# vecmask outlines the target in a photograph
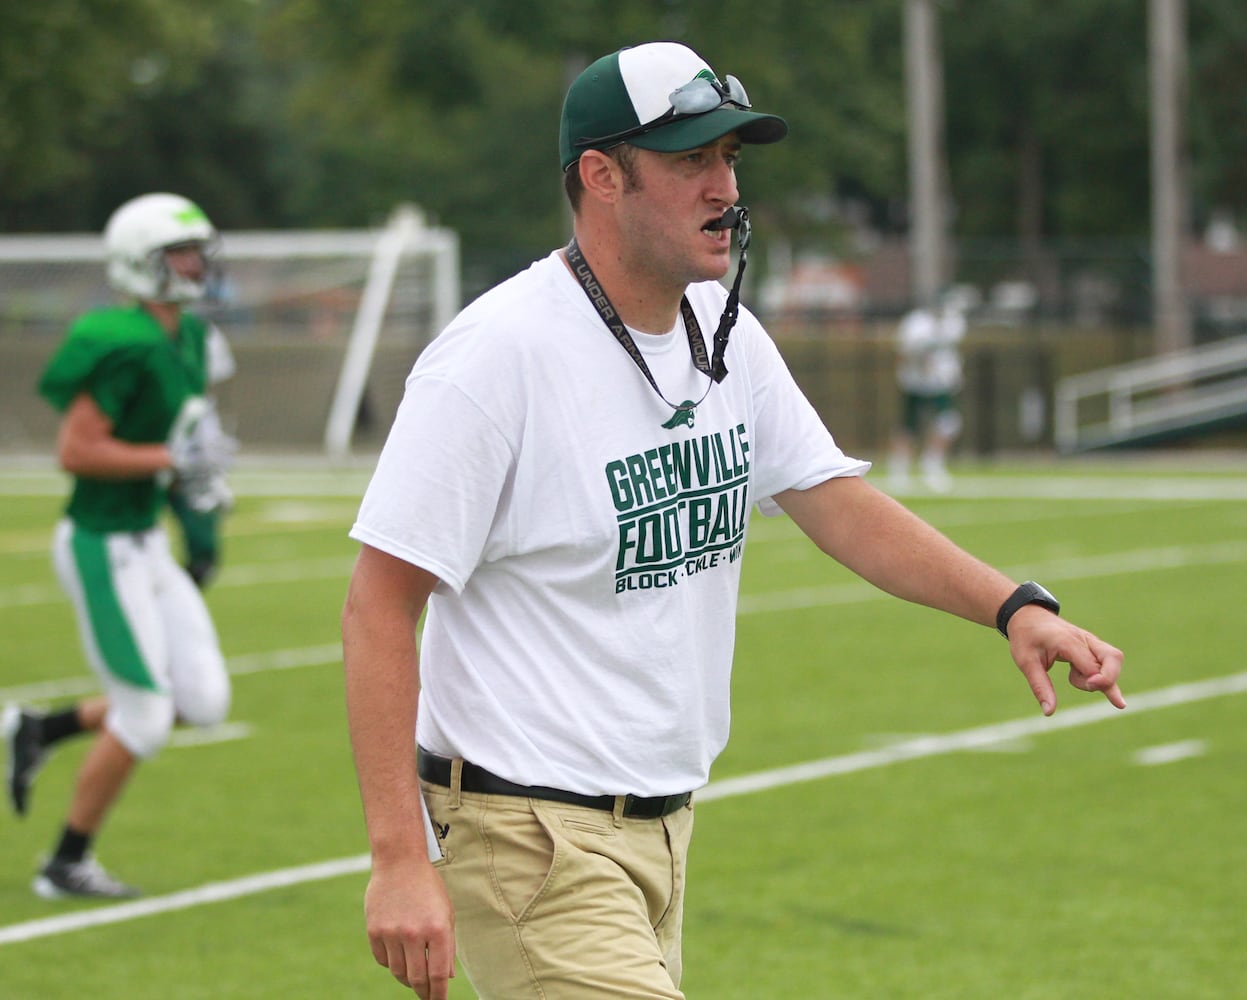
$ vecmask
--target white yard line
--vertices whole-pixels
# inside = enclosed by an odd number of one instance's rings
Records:
[[[228,521],[227,540],[249,537],[271,538],[304,533],[333,531],[345,540],[359,507],[355,504],[331,512],[329,506],[277,499],[257,510],[230,514]],[[47,558],[50,552],[51,529],[42,527],[0,533],[0,556]]]
[[[354,564],[354,556],[335,556],[316,559],[240,564],[226,567],[212,585],[213,589],[227,589],[273,583],[334,579],[342,579],[344,589]],[[10,587],[0,587],[0,610],[19,608],[66,601],[64,593],[55,584],[30,584]]]
[[[174,729],[167,744],[170,749],[190,748],[250,738],[254,728],[246,722],[226,722],[217,725],[205,727],[191,727]]]
[[[0,946],[68,933],[93,927],[115,924],[143,917],[176,911],[368,870],[370,862],[367,854],[354,857],[253,875],[229,881],[212,883],[171,894],[97,908],[77,911],[0,928]]]
[[[1074,728],[1116,717],[1131,718],[1143,712],[1247,692],[1247,671],[1236,675],[1179,685],[1151,692],[1130,695],[1128,712],[1122,713],[1104,701],[1060,710],[1051,717],[1036,716],[940,735],[921,736],[874,749],[713,782],[697,794],[697,802],[737,796],[837,775],[847,774],[897,763],[961,751],[986,749],[1057,730]]]
[[[1157,766],[1176,762],[1204,755],[1207,751],[1207,741],[1200,739],[1195,739],[1141,749],[1134,754],[1134,762],[1141,766]]]
[[[1046,563],[1030,564],[1004,571],[1019,578],[1037,576],[1050,580],[1072,580],[1193,566],[1247,562],[1247,542],[1235,540],[1184,546],[1168,546],[1092,556],[1064,556]],[[227,566],[212,586],[227,589],[272,583],[341,578],[345,584],[354,563],[354,556]],[[885,596],[866,582],[858,580],[852,582],[741,595],[738,613],[747,614],[851,603]],[[31,584],[0,588],[0,611],[64,601],[64,594],[53,584]]]
[[[1050,717],[1035,716],[941,735],[925,736],[871,750],[715,781],[697,793],[698,804],[792,785],[965,750],[980,750],[1026,737],[1088,725],[1118,716],[1125,721],[1144,712],[1247,692],[1247,672],[1133,695],[1127,713],[1122,713],[1103,702],[1065,709]],[[274,871],[206,885],[158,897],[73,912],[0,927],[0,946],[22,942],[243,897],[302,884],[370,870],[369,856],[359,855],[320,863]]]
[[[1198,566],[1247,562],[1247,542],[1237,540],[1188,546],[1173,546],[1081,557],[1075,556],[1004,570],[1008,575],[1020,578],[1032,576],[1049,580],[1076,580]],[[890,597],[862,580],[855,580],[843,583],[741,595],[737,613],[744,615],[858,603]],[[283,564],[254,564],[225,571],[216,586],[244,586],[262,582],[308,579],[316,573],[349,573],[349,567],[344,560],[327,559]],[[334,662],[341,654],[336,644],[275,651],[232,658],[227,662],[231,673],[240,674]],[[75,677],[0,689],[0,701],[40,701],[83,694],[97,689],[91,677]],[[34,587],[0,589],[0,610],[12,605]]]
[[[1020,579],[1033,577],[1048,580],[1077,580],[1197,566],[1247,562],[1247,542],[1235,540],[1186,546],[1170,546],[1090,556],[1065,556],[1051,561],[1004,569],[1005,574]],[[846,583],[834,584],[742,595],[738,607],[739,614],[783,611],[859,602],[888,596],[864,581],[855,580]]]
[[[1178,456],[1166,466],[1156,466],[1157,470],[1189,468],[1185,474],[1148,474],[1123,463],[1121,474],[1105,473],[1102,468],[1081,470],[1068,463],[1032,474],[954,472],[954,487],[950,493],[937,495],[919,489],[897,493],[902,500],[1018,499],[1119,500],[1173,501],[1178,500],[1247,500],[1247,481],[1240,466],[1227,459],[1222,473],[1191,471],[1187,456]],[[370,480],[375,462],[371,461],[349,468],[334,468],[327,463],[293,464],[283,468],[270,459],[256,458],[230,473],[231,485],[237,497],[322,498],[356,501],[361,499]],[[0,496],[62,498],[68,490],[68,478],[46,463],[30,468],[6,467],[4,457],[0,455]],[[878,470],[869,477],[872,482],[882,485],[883,477]],[[267,461],[272,468],[261,467]]]
[[[1247,499],[1247,480],[1240,475],[1203,477],[1105,476],[1072,474],[1010,477],[955,476],[953,491],[943,496],[955,499],[1033,499],[1042,498],[1056,500],[1147,500],[1151,501],[1216,500],[1234,501]],[[931,498],[932,494],[909,494],[901,499],[909,500]]]
[[[340,644],[333,643],[299,648],[291,648],[262,653],[244,654],[227,658],[227,668],[230,674],[237,676],[270,671],[291,669],[340,662],[342,654]],[[0,703],[9,702],[27,703],[49,701],[98,691],[98,683],[87,674],[80,677],[66,678],[28,684],[0,689]]]
[[[246,456],[230,474],[230,482],[236,496],[289,497],[332,497],[361,499],[370,479],[375,460],[344,467],[311,457],[289,462],[275,456]],[[0,496],[28,497],[32,496],[63,497],[68,491],[69,479],[48,461],[31,460],[22,467],[19,461],[8,462],[0,455]]]

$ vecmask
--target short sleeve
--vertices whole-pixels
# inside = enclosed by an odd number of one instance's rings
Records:
[[[482,558],[496,520],[504,487],[513,473],[513,451],[505,437],[478,406],[453,385],[434,377],[411,378],[350,534],[354,539],[429,571],[459,593]]]
[[[78,394],[85,392],[93,398],[103,412],[114,421],[119,419],[141,373],[141,365],[125,351],[118,349],[96,337],[70,334],[46,366],[38,386],[40,393],[59,411],[63,412]]]

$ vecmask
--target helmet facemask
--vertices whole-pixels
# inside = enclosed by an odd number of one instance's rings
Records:
[[[145,297],[149,300],[184,304],[196,301],[204,297],[218,270],[217,255],[219,248],[219,239],[214,236],[211,240],[186,241],[152,250],[148,255],[143,268],[144,272],[152,277],[156,293]],[[201,263],[196,276],[181,274],[169,259],[169,252],[192,247],[200,254]]]

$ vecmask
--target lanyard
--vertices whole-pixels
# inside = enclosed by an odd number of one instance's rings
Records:
[[[685,319],[685,332],[688,336],[688,351],[698,372],[709,375],[713,382],[720,382],[727,377],[727,365],[723,363],[723,356],[727,351],[727,339],[741,310],[741,281],[748,258],[749,240],[753,231],[749,221],[749,209],[743,206],[729,207],[713,229],[736,229],[736,245],[739,250],[736,273],[715,333],[715,353],[707,365],[706,360],[706,344],[687,296],[680,297],[680,311]],[[581,250],[575,236],[567,246],[567,262],[602,320],[648,381],[661,400],[676,411],[677,417],[683,408],[698,405],[687,400],[680,407],[674,404],[663,395],[635,343],[622,322]],[[711,391],[708,385],[702,399]]]
[[[737,272],[713,340],[713,355],[708,362],[704,340],[692,308],[686,296],[682,296],[680,305],[692,361],[696,370],[709,376],[710,382],[699,401],[686,400],[678,406],[668,401],[659,388],[644,358],[597,279],[574,237],[566,249],[566,257],[576,278],[611,333],[632,359],[661,400],[676,412],[663,426],[669,428],[682,424],[692,427],[695,409],[706,397],[714,384],[722,381],[728,373],[724,358],[730,332],[738,317],[741,280],[747,263],[747,253],[751,232],[748,208],[728,208],[717,228],[733,228],[737,230],[739,256]]]
[[[687,296],[682,296],[680,307],[693,365],[699,371],[712,379],[701,398],[696,401],[686,400],[678,406],[667,399],[657,384],[642,354],[597,279],[574,236],[566,249],[566,256],[574,274],[605,324],[617,341],[629,355],[661,400],[675,412],[671,420],[663,425],[673,427],[679,424],[692,425],[695,408],[706,398],[714,382],[701,330]]]

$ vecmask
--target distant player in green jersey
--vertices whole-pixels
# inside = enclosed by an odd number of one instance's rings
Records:
[[[181,196],[160,193],[141,196],[122,205],[110,218],[104,234],[110,284],[133,301],[89,312],[77,319],[43,371],[38,390],[62,415],[56,448],[61,467],[73,477],[72,492],[53,541],[55,572],[74,605],[84,650],[105,694],[47,716],[9,705],[0,721],[8,753],[7,792],[17,813],[26,813],[31,780],[53,745],[76,732],[95,732],[94,742],[81,765],[57,847],[35,877],[34,891],[45,898],[134,896],[138,891],[107,874],[94,858],[92,844],[138,761],[154,756],[166,743],[175,721],[204,727],[221,723],[229,709],[230,685],[215,629],[195,579],[175,559],[160,520],[171,486],[190,513],[210,522],[232,499],[224,476],[237,444],[221,427],[207,390],[210,327],[183,307],[203,296],[219,237],[202,209]]]

